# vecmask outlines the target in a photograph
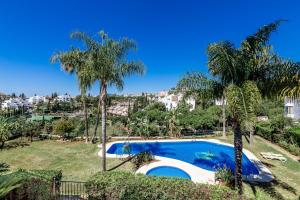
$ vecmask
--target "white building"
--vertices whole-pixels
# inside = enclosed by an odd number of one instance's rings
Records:
[[[69,94],[63,94],[65,95],[60,95],[55,98],[56,101],[63,102],[70,102],[72,98]]]
[[[167,110],[170,110],[176,108],[180,102],[181,101],[183,100],[183,94],[169,94],[168,92],[164,91],[160,92],[159,92],[157,101],[162,103],[166,106]],[[196,103],[194,98],[189,98],[184,101],[191,106],[191,109],[189,110],[193,110],[195,109],[195,105]]]
[[[285,115],[285,116],[296,120],[300,119],[300,99],[292,98],[290,98],[286,97],[284,101]]]
[[[215,99],[215,105],[219,106],[223,106],[223,99]],[[224,100],[224,104],[226,105],[226,100]]]
[[[1,109],[5,110],[6,109],[13,109],[17,110],[24,107],[24,108],[28,109],[30,107],[30,103],[26,100],[25,100],[18,98],[10,98],[12,99],[5,100],[1,105]]]
[[[33,96],[29,98],[28,99],[29,104],[34,105],[40,103],[42,103],[47,102],[47,98],[42,96],[34,95],[36,96]]]

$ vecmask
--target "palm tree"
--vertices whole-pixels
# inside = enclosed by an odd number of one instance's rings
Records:
[[[256,112],[259,105],[261,101],[261,95],[255,83],[254,82],[246,81],[240,86],[234,85],[236,84],[231,84],[226,88],[225,92],[225,96],[227,100],[227,104],[232,114],[233,122],[234,135],[235,163],[236,163],[235,168],[235,186],[239,189],[239,193],[242,194],[242,151],[243,147],[242,136],[242,131],[240,130],[246,131],[250,131],[253,129],[256,116]]]
[[[179,114],[177,109],[171,109],[168,113],[168,115],[166,117],[168,130],[170,131],[170,136],[172,137],[176,136],[175,137],[179,135],[179,124],[178,115],[181,115]]]
[[[250,116],[255,112],[254,105],[250,102],[259,102],[259,91],[263,97],[274,97],[281,91],[284,85],[279,82],[289,73],[297,71],[297,67],[295,66],[289,65],[272,51],[272,47],[268,44],[271,33],[276,30],[283,20],[278,20],[261,28],[255,33],[246,38],[242,43],[240,48],[236,48],[231,42],[226,41],[216,43],[209,45],[207,52],[208,56],[208,64],[209,70],[212,74],[215,77],[225,85],[227,85],[225,95],[228,100],[228,105],[233,113],[234,123],[234,138],[236,170],[235,179],[236,187],[239,188],[239,192],[242,193],[241,170],[242,143],[241,134],[246,130],[250,132],[250,144],[252,144],[252,137],[254,122],[253,124],[254,118]],[[252,91],[257,97],[251,96],[248,91]],[[251,84],[247,82],[252,80]],[[244,131],[241,132],[241,127]],[[239,102],[242,100],[246,102]],[[242,108],[245,110],[242,112]],[[247,121],[248,123],[243,123]]]
[[[100,87],[98,109],[96,120],[94,135],[95,136],[97,132],[99,117],[100,109],[102,116],[101,118],[102,122],[102,157],[103,159],[102,166],[104,172],[106,169],[106,110],[107,94],[107,90],[109,86],[114,86],[121,91],[124,85],[124,77],[135,74],[144,74],[144,66],[142,62],[136,61],[127,61],[127,56],[130,50],[137,50],[135,42],[126,38],[122,38],[121,40],[114,40],[110,38],[101,30],[98,35],[100,39],[98,40],[92,38],[84,33],[80,32],[74,32],[71,37],[78,39],[84,42],[87,48],[87,52],[91,55],[91,65],[94,71],[95,79],[99,81]]]
[[[51,59],[52,62],[56,62],[59,61],[63,70],[71,74],[75,73],[78,80],[79,87],[81,95],[81,98],[83,106],[85,123],[85,131],[86,143],[87,143],[89,139],[88,128],[88,113],[86,103],[86,95],[87,91],[91,86],[93,82],[93,72],[91,67],[89,63],[90,62],[90,58],[88,52],[84,52],[78,49],[76,49],[72,48],[70,51],[66,52],[60,52],[53,55]]]

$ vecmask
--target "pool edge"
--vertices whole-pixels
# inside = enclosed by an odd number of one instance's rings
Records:
[[[270,171],[253,153],[248,150],[243,148],[243,152],[246,156],[255,166],[258,169],[259,173],[258,175],[253,175],[243,176],[243,180],[245,180],[251,182],[268,182],[273,181],[274,177]],[[106,144],[106,151],[114,144],[119,143],[125,142],[132,143],[156,142],[173,142],[196,141],[202,141],[214,143],[232,147],[234,147],[234,145],[227,143],[219,141],[221,140],[213,139],[180,139],[172,140],[169,139],[165,140],[137,140],[123,141],[125,140],[111,142]],[[164,166],[162,164],[172,163],[173,165],[175,160],[178,164],[180,162],[185,163],[191,166],[187,168],[189,169],[193,166],[192,169],[198,171],[197,169],[201,169],[201,174],[203,174],[208,175],[207,179],[207,183],[213,184],[212,180],[211,179],[215,177],[215,173],[193,165],[188,163],[177,159],[169,158],[158,156],[154,156],[156,160],[160,160],[157,162],[166,161],[157,166],[155,167]],[[107,158],[124,158],[128,157],[128,154],[119,155],[115,154],[106,153]],[[204,183],[202,179],[200,182],[198,178],[194,178],[194,181],[192,176],[191,175],[192,181],[193,181],[197,183]],[[102,157],[102,149],[100,149],[99,153],[98,151],[98,156]],[[189,174],[186,169],[178,168],[180,169],[188,173]],[[175,165],[177,166],[171,165],[171,167],[178,167],[176,163]],[[197,177],[201,176],[198,173]],[[140,170],[139,168],[136,173]],[[140,167],[143,168],[144,166]],[[174,161],[169,161],[172,160]]]

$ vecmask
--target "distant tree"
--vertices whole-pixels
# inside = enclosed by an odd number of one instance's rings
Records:
[[[55,92],[51,94],[51,98],[52,100],[56,98],[58,96],[57,92]]]
[[[6,118],[2,117],[0,117],[0,146],[1,150],[3,148],[6,141],[8,140],[10,132],[10,124]]]
[[[46,122],[44,126],[44,131],[48,134],[50,134],[53,130],[53,126],[52,122]]]
[[[206,109],[207,108],[212,104],[213,104],[215,99],[221,99],[222,101],[222,113],[223,135],[224,139],[226,136],[226,105],[224,95],[224,89],[226,85],[226,84],[221,81],[217,79],[211,79],[207,77],[203,74],[199,72],[194,72],[192,73],[188,73],[178,82],[177,87],[177,91],[179,91],[183,92],[186,97],[192,96],[196,99],[198,104],[200,103],[202,109]]]
[[[23,93],[22,93],[18,96],[22,99],[26,99],[26,95]]]
[[[178,118],[180,114],[178,109],[173,109],[169,111],[167,116],[166,117],[168,123],[167,125],[170,136],[175,137],[180,136],[180,127],[179,129],[180,125],[179,120]]]
[[[54,123],[53,128],[53,132],[56,134],[60,135],[65,139],[66,139],[70,138],[70,134],[74,131],[75,127],[72,121],[66,118],[63,118],[59,120],[55,122]]]
[[[25,123],[24,126],[23,130],[26,136],[29,138],[30,142],[33,142],[33,138],[39,136],[41,132],[42,126],[42,122],[29,121]]]

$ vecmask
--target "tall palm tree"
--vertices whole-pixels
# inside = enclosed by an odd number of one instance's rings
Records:
[[[240,128],[244,129],[246,126],[241,126],[241,124],[244,120],[244,116],[248,116],[237,110],[244,107],[244,112],[245,114],[247,110],[244,105],[251,101],[250,97],[252,98],[254,103],[255,98],[250,96],[246,90],[249,86],[253,92],[259,95],[255,88],[256,86],[263,97],[271,97],[276,96],[282,89],[283,84],[279,82],[287,73],[297,71],[297,67],[285,64],[288,63],[282,59],[273,52],[269,40],[271,33],[277,29],[283,20],[278,20],[261,28],[255,33],[244,40],[239,48],[236,48],[231,42],[225,41],[212,44],[208,46],[208,66],[211,74],[227,86],[225,90],[227,98],[230,98],[228,104],[235,115],[234,124],[235,152],[236,172],[235,177],[236,187],[239,188],[240,194],[242,191],[241,177],[238,173],[242,171],[241,166],[242,144]],[[251,119],[252,123],[247,123],[247,128],[250,132],[250,140],[254,139],[251,135],[253,131],[249,126],[253,126],[253,118]],[[232,104],[240,99],[245,99],[245,103]],[[252,81],[252,84],[248,84],[248,81]],[[254,113],[254,109],[249,112]]]
[[[110,38],[101,30],[98,35],[99,35],[99,39],[94,39],[86,34],[81,32],[73,32],[72,37],[84,42],[86,46],[87,50],[91,56],[91,65],[94,71],[95,79],[99,81],[100,87],[98,107],[94,136],[96,135],[99,118],[99,114],[101,109],[102,131],[102,157],[103,159],[102,166],[104,172],[106,169],[106,113],[107,91],[108,87],[113,86],[120,90],[123,88],[124,82],[124,77],[135,74],[144,74],[144,66],[142,62],[138,61],[128,61],[127,56],[130,50],[136,50],[137,48],[135,42],[126,38],[123,38],[119,40],[115,40]]]
[[[261,101],[261,95],[255,83],[254,82],[246,81],[240,86],[235,84],[231,84],[226,88],[225,92],[225,96],[227,100],[227,104],[232,114],[233,122],[234,135],[235,163],[236,163],[235,168],[235,186],[239,188],[239,193],[242,194],[242,151],[243,147],[242,136],[242,131],[251,131],[256,117],[256,112]]]
[[[84,52],[78,49],[72,48],[70,51],[66,52],[61,52],[54,54],[51,58],[51,62],[55,62],[59,61],[61,64],[62,69],[68,73],[73,74],[75,74],[78,80],[79,90],[80,88],[81,97],[84,113],[85,127],[85,131],[86,143],[87,143],[89,139],[88,128],[89,128],[88,123],[88,114],[86,102],[86,94],[88,90],[91,86],[93,82],[93,71],[89,63],[90,63],[90,56],[88,52]]]

